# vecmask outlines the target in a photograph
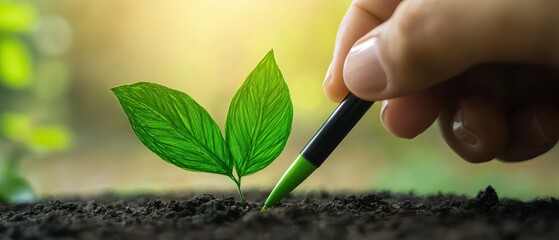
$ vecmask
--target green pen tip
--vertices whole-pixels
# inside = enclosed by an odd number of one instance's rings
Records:
[[[264,212],[269,206],[273,206],[282,199],[289,193],[305,180],[308,176],[314,172],[317,168],[301,155],[298,156],[298,157],[284,174],[280,180],[270,194],[265,203],[261,211]]]

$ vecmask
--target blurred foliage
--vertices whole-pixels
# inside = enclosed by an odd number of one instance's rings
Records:
[[[67,127],[60,124],[50,123],[52,118],[48,113],[46,117],[38,115],[36,110],[41,107],[43,111],[49,112],[48,105],[42,100],[53,99],[52,94],[45,94],[45,90],[50,93],[50,86],[40,82],[43,78],[38,78],[35,74],[34,59],[40,59],[40,53],[35,50],[30,42],[40,20],[37,9],[31,2],[23,1],[0,0],[0,7],[0,142],[1,146],[0,151],[2,163],[0,167],[0,202],[16,203],[32,201],[35,197],[32,187],[24,177],[23,172],[19,167],[21,161],[27,158],[41,156],[49,153],[68,149],[71,143],[71,134]],[[58,98],[65,93],[54,88]],[[42,66],[40,73],[44,74],[50,70]],[[41,85],[43,89],[36,91],[31,91],[38,88],[33,85]]]
[[[26,33],[31,31],[34,27],[36,23],[37,19],[37,14],[36,7],[31,4],[31,3],[23,1],[7,0],[0,0],[0,20],[0,32],[5,32]]]
[[[31,202],[35,200],[36,196],[32,188],[26,179],[17,171],[7,169],[3,169],[0,176],[0,202],[15,203],[20,203]]]
[[[30,152],[39,153],[57,151],[68,149],[70,142],[70,133],[67,127],[59,125],[52,125],[34,126],[31,118],[29,115],[6,112],[0,115],[0,135],[13,144],[26,147]]]
[[[29,3],[20,1],[2,0],[0,3],[0,81],[5,87],[12,88],[21,89],[29,86],[32,72],[31,67],[31,58],[28,47],[22,42],[18,35],[22,33],[29,33],[35,26],[37,17],[36,8]]]
[[[15,142],[26,142],[30,132],[31,132],[31,124],[32,126],[31,120],[29,116],[15,113],[3,113],[0,117],[0,131],[1,135],[10,141]]]
[[[49,126],[44,126],[34,129],[29,140],[29,144],[31,149],[35,151],[41,152],[45,152],[60,151],[68,149],[70,145],[70,133],[66,126],[58,125],[47,125]]]
[[[0,40],[0,79],[2,79],[2,83],[8,88],[19,89],[27,88],[30,84],[32,71],[31,68],[31,62],[30,55],[26,46],[18,39],[14,37],[6,37]]]

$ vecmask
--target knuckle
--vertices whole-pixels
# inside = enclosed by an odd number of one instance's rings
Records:
[[[456,7],[447,4],[440,1],[426,0],[422,1],[410,1],[403,5],[397,19],[395,27],[398,31],[404,47],[408,50],[419,49],[417,50],[434,48],[441,49],[441,47],[447,46],[452,41],[455,30],[456,22]]]
[[[428,79],[420,79],[426,77],[439,66],[444,65],[445,57],[451,52],[456,51],[453,47],[455,43],[453,16],[452,15],[455,10],[450,7],[440,3],[442,1],[423,0],[425,1],[409,1],[402,3],[395,16],[390,31],[393,31],[389,39],[385,39],[391,42],[390,52],[391,62],[398,65],[400,69],[405,69],[400,77],[394,78],[394,83],[400,89],[415,89],[421,86]]]
[[[394,52],[396,55],[397,61],[406,66],[409,66],[419,61],[417,61],[421,56],[422,50],[426,47],[423,42],[425,42],[423,32],[426,29],[425,26],[428,21],[428,17],[426,11],[422,6],[422,4],[413,1],[409,1],[408,4],[403,5],[395,19],[392,30],[394,31],[394,35],[393,43],[397,46],[394,46]]]

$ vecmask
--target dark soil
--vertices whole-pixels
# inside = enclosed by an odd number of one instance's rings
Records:
[[[302,196],[290,196],[266,213],[258,212],[267,193],[247,192],[248,203],[238,203],[233,197],[204,194],[200,195],[144,196],[120,197],[112,195],[100,197],[92,200],[45,200],[34,204],[14,205],[0,205],[0,238],[7,239],[238,239],[443,239],[559,239],[559,204],[555,197],[527,202],[508,199],[499,199],[494,189],[489,186],[472,199],[461,196],[440,194],[431,196],[419,197],[412,194],[397,195],[386,192],[344,196],[326,193],[313,193]]]

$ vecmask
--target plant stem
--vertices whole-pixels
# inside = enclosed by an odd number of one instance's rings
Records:
[[[241,178],[240,176],[237,180],[235,177],[231,176],[230,177],[235,183],[236,184],[240,199],[240,200],[243,204],[245,201],[244,195],[241,188]]]
[[[241,202],[244,203],[245,201],[244,195],[242,190],[240,186],[241,186],[241,180],[239,179],[237,186],[237,187],[239,194]]]

